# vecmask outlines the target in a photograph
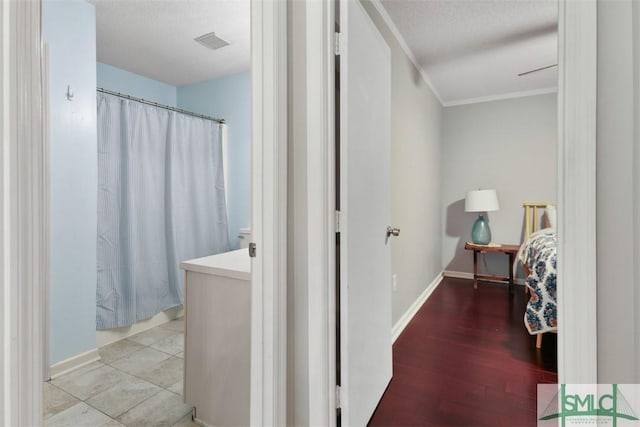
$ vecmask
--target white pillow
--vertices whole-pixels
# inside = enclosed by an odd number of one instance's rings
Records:
[[[557,214],[556,207],[551,205],[548,205],[545,209],[545,211],[543,215],[543,227],[546,228],[551,228],[555,229],[557,224]]]

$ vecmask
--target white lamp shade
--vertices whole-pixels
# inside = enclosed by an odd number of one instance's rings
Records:
[[[490,189],[488,190],[476,190],[467,192],[465,200],[465,212],[486,212],[499,210],[499,206],[496,189]]]

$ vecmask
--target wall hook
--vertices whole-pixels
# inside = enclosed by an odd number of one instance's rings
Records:
[[[74,97],[74,94],[72,90],[70,85],[68,85],[67,90],[66,96],[69,101],[72,101]]]

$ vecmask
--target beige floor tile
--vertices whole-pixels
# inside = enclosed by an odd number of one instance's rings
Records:
[[[192,410],[192,408],[182,403],[182,398],[176,394],[163,390],[153,396],[130,410],[117,419],[118,421],[129,427],[168,427],[172,426]]]
[[[146,346],[149,346],[157,342],[165,339],[180,332],[172,329],[165,328],[159,327],[154,328],[140,333],[132,336],[127,339]]]
[[[192,416],[191,414],[187,414],[179,421],[175,424],[174,423],[173,427],[202,427],[198,424],[192,420]]]
[[[111,420],[111,421],[106,424],[100,427],[127,427],[115,420]]]
[[[125,378],[126,374],[107,365],[104,365],[100,367],[86,372],[81,369],[77,370],[51,381],[53,385],[82,400],[85,400],[108,389]]]
[[[45,427],[101,427],[111,422],[113,419],[82,402],[80,402],[75,405],[53,416],[45,421]]]
[[[170,355],[148,347],[145,347],[111,363],[110,365],[125,372],[136,375],[137,373],[148,369],[171,357]]]
[[[63,411],[79,402],[79,400],[62,390],[52,385],[48,382],[44,382],[44,418],[45,420],[58,413]]]
[[[109,363],[126,356],[131,353],[143,348],[143,345],[130,340],[124,339],[100,348],[99,352],[102,362]]]
[[[184,352],[181,352],[177,354],[176,353],[175,357],[184,358]]]
[[[158,364],[143,370],[138,371],[136,375],[146,380],[163,388],[166,388],[183,379],[183,370],[184,360],[179,358],[172,357]]]
[[[160,326],[166,329],[169,329],[180,332],[184,332],[184,316],[179,318],[171,321],[161,325]]]
[[[184,333],[179,333],[168,337],[151,345],[150,347],[163,352],[173,355],[183,352],[184,348]]]
[[[127,374],[127,377],[107,390],[94,396],[86,401],[86,403],[115,419],[136,405],[150,397],[161,390],[161,388],[149,382]]]
[[[166,389],[174,393],[178,394],[182,396],[183,394],[184,387],[184,383],[183,380],[181,380],[169,387]]]

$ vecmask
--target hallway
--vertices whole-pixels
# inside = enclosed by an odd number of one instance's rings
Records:
[[[375,426],[536,426],[536,384],[557,382],[556,334],[544,335],[542,351],[535,349],[535,337],[528,334],[523,322],[526,301],[522,286],[517,286],[512,300],[505,285],[481,282],[475,292],[471,280],[445,278],[412,320],[393,346],[394,376],[368,425]]]

